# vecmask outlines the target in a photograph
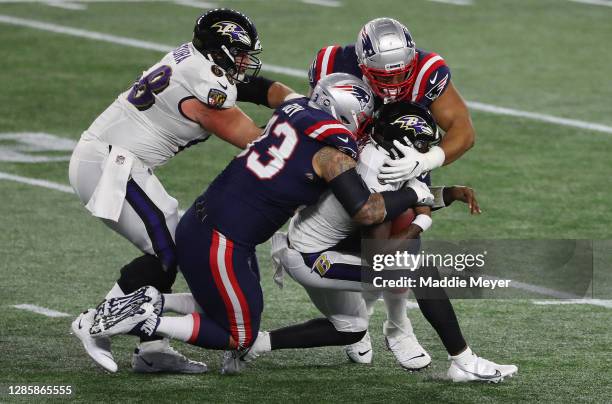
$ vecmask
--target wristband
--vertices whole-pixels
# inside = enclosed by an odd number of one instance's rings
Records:
[[[441,147],[437,146],[433,146],[428,152],[424,154],[424,156],[427,162],[426,165],[427,170],[425,171],[430,171],[443,165],[446,157],[444,151]]]
[[[432,224],[432,220],[430,216],[424,214],[420,214],[416,216],[412,223],[418,226],[422,229],[422,233],[426,231],[430,228]]]
[[[447,206],[446,202],[444,198],[445,190],[446,188],[443,186],[439,187],[431,187],[429,188],[434,198],[433,207],[432,205],[432,210],[437,209],[443,208]]]

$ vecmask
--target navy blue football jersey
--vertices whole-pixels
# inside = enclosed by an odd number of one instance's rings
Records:
[[[256,245],[266,241],[293,215],[298,207],[315,203],[327,188],[326,182],[317,176],[312,165],[313,156],[323,147],[332,146],[357,160],[358,148],[355,137],[346,127],[327,113],[309,105],[309,98],[298,98],[284,103],[277,109],[268,123],[261,137],[252,143],[229,164],[198,200],[203,202],[207,217],[218,231],[234,241],[248,245]]]
[[[450,82],[450,70],[443,58],[438,54],[420,49],[416,49],[416,54],[418,58],[416,70],[416,79],[406,98],[413,102],[416,102],[428,108],[434,100],[440,96],[448,86]],[[354,45],[342,46],[328,46],[323,48],[318,52],[309,69],[309,79],[310,85],[313,89],[319,79],[333,73],[339,72],[348,73],[364,79],[358,61]],[[376,105],[381,106],[382,100],[376,96]]]

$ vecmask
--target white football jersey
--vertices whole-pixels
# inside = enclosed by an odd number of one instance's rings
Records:
[[[92,124],[82,135],[83,140],[97,139],[107,143],[120,146],[130,151],[146,164],[152,168],[162,165],[182,149],[196,143],[206,140],[210,135],[197,123],[186,117],[181,110],[181,102],[195,98],[213,108],[229,108],[235,105],[237,92],[234,81],[226,76],[224,71],[206,58],[188,42],[165,55],[160,61],[144,72],[136,84],[118,97]]]
[[[334,246],[357,229],[358,224],[354,222],[331,191],[327,191],[316,204],[306,207],[295,214],[290,221],[288,236],[292,247],[303,253],[312,253],[324,251]],[[372,193],[397,190],[402,187],[404,183],[386,184],[381,184],[377,177],[387,155],[373,143],[369,143],[361,150],[356,170]]]

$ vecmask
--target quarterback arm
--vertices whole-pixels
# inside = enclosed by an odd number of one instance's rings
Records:
[[[352,218],[361,225],[370,225],[393,219],[410,207],[416,204],[420,199],[431,197],[432,194],[419,196],[413,188],[405,188],[395,191],[386,191],[382,193],[370,193],[363,181],[356,170],[356,161],[347,155],[332,147],[327,146],[318,151],[313,157],[313,167],[317,175],[327,181],[335,196]]]
[[[477,200],[475,191],[471,188],[466,186],[457,186],[443,187],[435,187],[431,188],[432,193],[434,196],[434,205],[431,210],[435,210],[450,206],[455,201],[460,201],[466,203],[471,214],[480,214],[482,211]]]
[[[446,89],[431,105],[430,110],[436,122],[446,133],[441,142],[440,146],[444,152],[444,165],[450,164],[459,158],[474,145],[476,133],[472,123],[469,111],[465,102],[451,81]]]
[[[184,101],[181,105],[182,113],[192,120],[198,123],[204,129],[215,134],[220,138],[237,147],[244,149],[248,143],[260,136],[262,129],[256,126],[252,119],[247,116],[241,109],[236,106],[225,109],[218,109],[209,107],[194,98]]]

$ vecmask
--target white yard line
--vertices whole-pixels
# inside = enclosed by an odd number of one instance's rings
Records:
[[[41,3],[45,4],[45,5],[64,9],[71,10],[86,10],[88,6],[74,2],[65,1],[59,0],[55,0],[57,1],[45,1]]]
[[[74,189],[70,186],[54,182],[45,180],[27,177],[20,176],[11,174],[10,173],[0,172],[0,180],[6,180],[20,183],[54,190],[66,193],[74,194]],[[183,215],[185,211],[179,209],[179,216]]]
[[[530,292],[559,299],[579,299],[580,296],[570,293],[559,291],[552,289],[519,281],[511,280],[509,286],[513,288]],[[494,276],[487,275],[483,275],[483,278],[490,280],[504,280],[507,278],[502,278]]]
[[[64,317],[71,317],[70,314],[57,311],[43,307],[30,304],[20,304],[16,305],[11,306],[18,309],[29,311],[49,317],[55,318]]]
[[[585,4],[592,5],[605,6],[612,7],[612,1],[610,0],[567,0],[572,2]]]
[[[330,0],[301,0],[301,2],[306,4],[317,5],[327,7],[341,7],[342,3],[340,1]]]
[[[0,23],[8,24],[78,37],[102,41],[125,46],[162,52],[167,52],[174,48],[172,46],[129,38],[74,28],[33,20],[26,19],[5,15],[0,15]],[[575,127],[600,132],[612,134],[612,126],[577,120],[558,117],[550,115],[518,110],[477,102],[468,102],[469,106],[474,110],[486,112],[501,115],[511,116],[545,122],[563,126]],[[283,74],[294,77],[303,78],[307,78],[307,72],[303,70],[287,67],[268,64],[264,64],[262,69],[270,72]]]
[[[471,0],[429,0],[427,1],[433,2],[449,4],[453,5],[464,6],[468,6],[473,5],[473,1]]]
[[[468,101],[467,104],[473,110],[488,112],[501,115],[511,116],[545,122],[563,126],[573,127],[606,133],[612,134],[612,126],[577,120],[564,118],[543,114],[506,108],[472,101]]]
[[[591,305],[609,308],[612,308],[612,300],[590,299],[571,299],[567,300],[534,300],[532,304],[541,305],[571,305],[575,304],[584,305]]]
[[[201,10],[218,8],[218,5],[214,3],[202,1],[188,0],[177,0],[173,2],[176,3],[174,4],[180,5],[197,8]]]
[[[190,0],[109,0],[0,0],[0,4],[38,3],[50,6],[63,8],[71,10],[87,10],[87,3],[158,3],[163,2],[172,3],[179,5],[197,8],[202,10],[215,8],[219,7],[218,4],[206,1]]]
[[[0,172],[0,180],[7,180],[29,185],[50,189],[66,193],[74,193],[74,190],[69,186],[45,180],[32,178],[15,175],[3,172]]]

